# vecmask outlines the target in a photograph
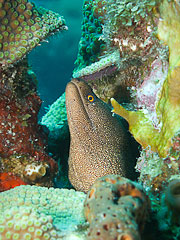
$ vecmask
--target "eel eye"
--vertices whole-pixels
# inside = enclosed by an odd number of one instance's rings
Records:
[[[88,97],[87,97],[89,102],[93,102],[94,100],[94,96],[92,95],[88,95]]]

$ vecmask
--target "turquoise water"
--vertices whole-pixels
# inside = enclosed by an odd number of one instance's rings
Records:
[[[69,29],[67,32],[62,33],[58,33],[48,39],[48,43],[42,43],[40,47],[36,47],[29,55],[30,64],[32,65],[33,69],[37,76],[38,82],[38,87],[41,98],[43,102],[40,113],[40,118],[45,112],[44,108],[51,104],[64,92],[66,84],[70,80],[74,66],[74,62],[77,56],[78,46],[79,41],[81,33],[82,7],[83,0],[75,0],[70,3],[66,0],[53,0],[49,1],[35,0],[34,3],[56,12],[63,16]]]

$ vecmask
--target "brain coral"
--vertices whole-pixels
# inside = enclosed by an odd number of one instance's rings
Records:
[[[65,25],[64,19],[58,14],[40,7],[36,7],[33,3],[31,3],[26,0],[0,0],[0,20],[1,24],[0,29],[0,64],[4,66],[15,63],[18,59],[19,60],[29,52],[33,48],[39,44],[41,40],[42,40],[50,34],[56,31],[61,30],[67,29]]]
[[[0,210],[1,214],[0,219],[0,240],[7,239],[35,240],[40,239],[60,239],[57,237],[64,235],[63,231],[71,232],[76,229],[77,224],[83,224],[85,221],[83,214],[83,204],[85,197],[85,193],[76,192],[73,190],[48,188],[42,187],[38,187],[26,185],[27,186],[21,186],[4,192],[0,194]]]

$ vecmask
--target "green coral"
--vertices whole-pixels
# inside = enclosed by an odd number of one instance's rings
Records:
[[[137,23],[142,19],[144,19],[148,17],[154,6],[156,6],[157,0],[143,0],[133,1],[135,2],[128,0],[109,0],[106,7],[107,9],[107,14],[111,18],[107,18],[112,29],[119,28],[120,25],[128,26],[132,26],[132,25]]]
[[[120,63],[120,57],[119,50],[117,50],[109,54],[105,55],[98,61],[89,65],[90,66],[83,67],[85,68],[78,70],[80,71],[74,71],[73,76],[74,78],[78,78],[82,76],[88,75],[99,71],[109,66],[111,66],[117,64],[119,61]]]
[[[83,214],[83,203],[85,199],[86,194],[79,192],[75,192],[74,190],[60,189],[30,186],[26,185],[27,186],[22,186],[0,193],[0,210],[1,214],[0,219],[0,239],[3,239],[4,234],[12,236],[15,233],[17,237],[12,239],[32,239],[33,238],[18,238],[18,235],[19,234],[27,234],[31,233],[30,229],[27,229],[32,226],[32,233],[39,228],[35,228],[42,225],[43,221],[44,223],[44,227],[41,227],[42,232],[46,233],[46,230],[50,229],[51,235],[54,230],[55,237],[54,239],[59,239],[56,234],[59,232],[72,232],[76,230],[78,224],[81,225],[85,223],[85,220]],[[13,227],[8,227],[8,224],[10,225]],[[13,238],[5,238],[7,239],[11,239]],[[54,238],[46,238],[48,239],[52,239]],[[47,239],[45,238],[39,238],[42,239]]]
[[[77,59],[75,63],[76,66],[75,71],[76,71],[95,62],[105,49],[105,42],[101,39],[100,39],[102,35],[102,28],[104,20],[104,13],[103,8],[102,8],[105,2],[106,1],[85,0],[83,6],[83,14],[82,29],[81,27],[82,32],[82,36],[79,43],[79,49]]]
[[[58,239],[60,238],[60,234],[53,225],[52,222],[52,218],[49,216],[43,215],[45,214],[35,212],[33,208],[26,206],[20,206],[19,208],[13,207],[1,213],[0,220],[0,238],[1,240],[5,239],[14,240],[27,240],[36,239],[40,240],[49,239]]]
[[[47,113],[42,117],[42,119],[40,123],[41,125],[45,125],[48,128],[50,136],[51,137],[54,139],[57,139],[65,133],[63,132],[67,132],[68,125],[67,122],[67,116],[65,102],[65,93],[63,93],[49,108]]]
[[[22,1],[14,0],[1,0],[0,5],[0,20],[1,24],[0,29],[0,64],[4,66],[9,66],[9,64],[13,64],[24,57],[28,52],[36,46],[46,37],[50,34],[59,30],[63,30],[67,29],[64,19],[58,14],[40,7],[36,7],[33,3],[31,3],[26,0],[20,0]]]
[[[76,62],[76,67],[73,73],[73,76],[82,76],[96,72],[88,70],[94,68],[93,64],[101,61],[105,57],[119,50],[122,58],[126,55],[128,57],[134,57],[135,53],[137,53],[142,56],[148,48],[151,41],[155,41],[155,40],[150,32],[153,25],[152,16],[159,0],[150,0],[152,1],[145,0],[141,1],[119,0],[111,0],[109,1],[97,0],[85,1],[83,9],[84,16],[82,26],[82,38],[80,39],[78,56]],[[97,18],[100,22],[101,30],[98,34],[99,25],[95,27],[97,39],[98,39],[97,44],[102,44],[102,48],[101,46],[97,48],[96,41],[92,38],[91,38],[94,27],[85,27],[94,23],[93,18]],[[154,47],[157,44],[153,44],[151,52],[150,51],[151,56],[150,61],[155,51]],[[92,45],[96,52],[92,50]],[[97,71],[101,70],[103,68],[99,68]],[[116,61],[116,65],[120,64]]]

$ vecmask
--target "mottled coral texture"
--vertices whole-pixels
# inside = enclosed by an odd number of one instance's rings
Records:
[[[161,217],[157,217],[161,229],[166,229],[167,233],[164,239],[179,239],[179,230],[176,224],[179,220],[176,215],[176,222],[172,216],[179,202],[179,187],[175,188],[175,183],[168,183],[175,179],[179,179],[180,161],[179,149],[180,143],[180,122],[179,118],[180,112],[180,63],[179,59],[180,53],[179,39],[180,35],[180,5],[179,1],[165,1],[157,1],[152,9],[152,18],[154,27],[152,34],[156,37],[159,44],[165,46],[165,51],[159,51],[160,55],[149,67],[153,67],[148,77],[142,78],[143,82],[140,86],[135,86],[134,91],[134,96],[137,100],[135,111],[131,111],[119,104],[114,99],[110,100],[114,108],[113,112],[117,113],[128,121],[130,131],[136,140],[141,144],[142,148],[141,155],[137,163],[137,168],[140,173],[140,181],[144,186],[146,190],[150,193],[152,199],[154,210],[164,212]],[[167,190],[166,194],[168,197],[163,205],[160,200],[164,198],[164,192],[167,186]],[[173,207],[169,202],[174,202]],[[172,191],[173,186],[176,192]],[[163,207],[168,204],[168,208]]]
[[[35,74],[29,66],[26,56],[31,49],[38,45],[41,40],[53,33],[58,31],[67,29],[64,20],[60,15],[48,10],[36,6],[26,0],[18,0],[6,1],[2,0],[0,3],[0,19],[1,23],[0,30],[0,107],[0,132],[1,136],[0,141],[0,172],[12,173],[15,176],[22,178],[22,180],[30,184],[35,184],[49,186],[53,186],[53,177],[57,170],[57,163],[46,153],[47,137],[42,128],[38,123],[38,114],[41,104],[41,100],[37,93],[37,82]],[[27,164],[31,170],[36,167],[35,171],[27,172]],[[0,189],[4,189],[4,186]]]
[[[156,7],[156,1],[153,0],[149,1],[144,0],[135,2],[128,0],[118,1],[120,0],[114,0],[106,1],[96,0],[88,4],[85,0],[84,4],[85,14],[89,15],[89,11],[93,12],[96,8],[96,15],[104,21],[101,22],[102,34],[93,33],[97,36],[99,42],[104,41],[105,50],[101,51],[100,55],[96,54],[96,61],[84,65],[78,64],[79,68],[74,70],[73,77],[79,77],[87,81],[91,86],[97,95],[106,102],[109,102],[111,97],[116,97],[117,100],[124,104],[135,100],[131,95],[132,89],[141,85],[144,78],[149,76],[151,72],[151,64],[159,60],[157,64],[160,64],[164,66],[168,53],[167,48],[160,44],[154,33],[156,18],[153,20],[153,14]],[[82,25],[84,30],[84,22],[86,22],[86,16],[84,16]],[[91,36],[90,28],[86,28],[86,32]],[[79,53],[81,52],[82,45],[80,40]]]
[[[143,173],[141,176],[143,180],[150,178],[152,179],[152,175],[143,170],[143,160],[145,163],[144,167],[149,166],[149,169],[154,169],[153,163],[158,162],[159,167],[158,169],[159,173],[163,173],[164,177],[162,179],[159,174],[155,177],[159,178],[159,184],[155,184],[156,188],[152,187],[156,192],[161,189],[163,184],[168,182],[172,174],[179,174],[179,134],[180,126],[179,115],[180,111],[179,104],[179,95],[180,91],[179,74],[179,24],[180,20],[179,16],[180,8],[179,4],[173,1],[163,1],[158,7],[159,13],[153,17],[159,17],[157,24],[157,28],[158,38],[163,41],[169,48],[169,57],[168,64],[169,66],[168,71],[165,76],[160,75],[161,79],[156,79],[161,82],[157,95],[152,96],[152,103],[154,110],[152,111],[149,107],[148,101],[144,101],[144,105],[136,111],[129,111],[121,106],[113,99],[111,101],[114,108],[114,112],[118,113],[128,121],[130,131],[138,142],[140,143],[146,153],[141,155],[138,165],[138,169],[141,171],[140,166],[141,164]],[[142,88],[142,90],[148,99],[148,91],[146,92]],[[155,186],[150,181],[147,187]],[[146,81],[151,83],[151,78]],[[156,83],[150,87],[156,87]],[[152,159],[152,161],[148,161],[147,158]],[[169,9],[168,13],[165,9]],[[148,90],[148,86],[144,88]],[[145,183],[148,184],[148,179]],[[175,30],[177,34],[174,34]]]
[[[82,32],[82,36],[79,43],[79,49],[77,59],[75,63],[76,67],[76,72],[92,63],[96,62],[103,53],[106,48],[105,42],[101,39],[100,38],[102,35],[102,29],[104,21],[105,13],[103,6],[107,3],[105,1],[89,0],[85,0],[83,6],[83,15],[82,28],[81,26]]]
[[[63,136],[63,135],[67,134],[68,131],[67,116],[65,102],[65,93],[64,93],[48,108],[47,112],[42,118],[40,123],[48,128],[49,132],[49,137],[56,140],[64,137]]]
[[[69,233],[78,231],[77,225],[83,225],[85,221],[83,214],[83,204],[85,197],[85,193],[76,192],[73,190],[46,188],[31,186],[21,186],[4,192],[0,194],[0,239],[5,240],[5,239],[28,240],[37,239],[42,240],[49,239],[53,240],[58,239],[64,239],[63,237],[69,234]]]
[[[0,104],[1,108],[0,119],[0,130],[1,134],[0,147],[0,151],[1,163],[0,161],[1,172],[11,172],[25,180],[23,173],[25,166],[29,163],[36,162],[36,164],[40,164],[40,162],[46,162],[49,172],[45,176],[49,178],[42,184],[47,184],[52,185],[51,179],[55,172],[57,167],[53,159],[47,155],[46,151],[47,137],[43,132],[41,127],[38,124],[37,115],[41,105],[41,101],[36,91],[35,76],[31,69],[30,69],[26,60],[23,60],[12,67],[4,70],[1,73],[1,78],[0,87],[1,91]],[[38,181],[42,179],[36,179],[33,181],[27,181],[30,183]]]
[[[41,7],[37,7],[32,3],[27,0],[17,1],[19,0],[1,0],[0,5],[0,19],[1,23],[0,34],[0,63],[5,66],[12,64],[19,60],[24,56],[32,49],[39,44],[41,40],[42,40],[50,34],[58,30],[62,30],[66,28],[64,20],[60,15],[49,10],[45,9]]]
[[[108,175],[96,180],[96,181],[89,191],[84,204],[84,209],[85,215],[90,224],[90,227],[87,239],[95,239],[99,240],[103,239],[112,240],[117,239],[126,240],[130,240],[132,239],[137,240],[141,240],[140,234],[143,229],[145,221],[146,221],[149,207],[149,202],[148,198],[140,185],[125,178],[123,178],[118,175]]]

